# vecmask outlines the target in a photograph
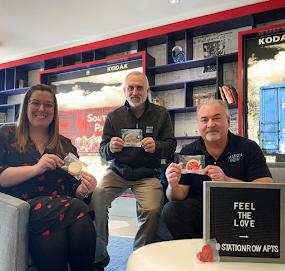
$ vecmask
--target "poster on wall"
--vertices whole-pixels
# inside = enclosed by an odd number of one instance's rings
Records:
[[[285,26],[276,28],[273,26],[264,30],[259,30],[243,36],[243,53],[244,75],[244,84],[243,88],[245,108],[244,111],[245,131],[245,136],[257,142],[261,148],[268,162],[285,162],[285,64]]]
[[[98,153],[104,124],[108,113],[113,110],[123,105],[125,101],[125,97],[123,89],[123,85],[126,75],[132,71],[136,70],[143,71],[142,66],[142,59],[135,59],[127,60],[125,55],[123,59],[119,59],[114,63],[108,64],[109,62],[97,64],[95,63],[78,69],[71,67],[63,72],[51,74],[47,77],[47,83],[55,90],[58,102],[59,109],[60,131],[61,134],[71,139],[72,143],[76,146],[80,155],[93,155]]]
[[[81,161],[88,165],[88,172],[94,175],[98,181],[102,178],[110,163],[101,158],[98,152],[103,131],[103,127],[108,113],[124,104],[125,100],[123,89],[124,80],[127,74],[135,70],[144,71],[145,54],[142,52],[101,60],[48,70],[40,72],[41,81],[49,85],[55,90],[59,106],[59,111],[60,133],[70,139],[74,146],[76,146]]]

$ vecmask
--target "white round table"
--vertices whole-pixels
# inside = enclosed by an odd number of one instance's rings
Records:
[[[253,271],[285,271],[285,264],[267,263],[258,263],[236,262],[215,262],[207,263],[199,262],[196,258],[197,252],[201,251],[203,244],[203,239],[192,239],[190,240],[180,240],[161,242],[150,244],[140,248],[131,254],[127,263],[126,271],[187,271]]]

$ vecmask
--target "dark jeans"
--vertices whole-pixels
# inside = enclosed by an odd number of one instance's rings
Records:
[[[162,214],[162,218],[167,227],[170,231],[175,239],[184,239],[201,238],[203,234],[203,206],[201,201],[191,198],[180,201],[173,201],[166,203],[163,209]]]

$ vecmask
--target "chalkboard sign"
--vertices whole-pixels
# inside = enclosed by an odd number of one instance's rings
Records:
[[[274,263],[285,263],[285,210],[283,207],[285,203],[285,184],[259,183],[248,183],[208,182],[204,182],[204,240],[216,238],[221,261],[267,262]]]

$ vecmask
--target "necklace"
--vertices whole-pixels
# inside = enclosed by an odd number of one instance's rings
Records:
[[[37,146],[38,142],[43,142],[43,145],[48,141],[49,135],[46,136],[41,140],[34,138],[31,137],[31,135],[29,135],[33,142],[34,142]]]

